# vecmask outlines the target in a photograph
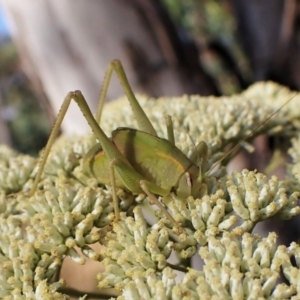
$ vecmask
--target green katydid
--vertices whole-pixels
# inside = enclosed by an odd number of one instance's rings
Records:
[[[99,142],[87,153],[84,163],[100,183],[111,185],[116,221],[119,217],[119,209],[116,188],[124,188],[133,193],[145,193],[151,201],[159,207],[175,226],[175,221],[168,211],[154,195],[165,196],[170,194],[171,190],[175,191],[178,196],[184,199],[190,195],[196,196],[200,188],[201,182],[201,173],[198,166],[192,161],[174,145],[174,137],[170,118],[167,118],[168,140],[158,137],[156,132],[137,100],[130,86],[120,60],[115,60],[110,63],[106,73],[99,101],[96,117],[92,115],[86,101],[80,91],[70,92],[66,97],[59,113],[40,162],[39,170],[30,193],[32,196],[36,190],[52,145],[71,101],[74,100],[79,106]],[[111,76],[114,70],[118,77],[131,106],[138,123],[139,130],[128,128],[120,128],[112,132],[112,139],[108,138],[100,127],[99,124],[103,106]],[[205,151],[205,144],[201,143],[197,148]]]
[[[109,65],[104,80],[103,87],[100,97],[96,116],[95,118],[91,112],[86,101],[80,91],[71,92],[66,96],[42,156],[38,172],[31,190],[31,196],[36,190],[52,145],[72,99],[77,103],[99,142],[94,145],[87,154],[84,160],[85,166],[98,181],[111,186],[116,222],[119,218],[119,208],[117,196],[117,188],[123,188],[135,194],[144,193],[148,196],[151,202],[156,204],[175,226],[176,222],[167,210],[155,195],[164,197],[174,192],[184,200],[189,196],[197,197],[202,183],[203,169],[193,160],[202,153],[201,159],[205,160],[206,146],[204,142],[197,144],[193,158],[189,158],[174,145],[174,137],[170,118],[167,119],[168,139],[158,137],[156,132],[137,100],[130,86],[120,60],[113,60]],[[102,111],[111,77],[113,71],[115,71],[128,99],[138,123],[139,130],[128,128],[119,128],[113,131],[111,139],[107,137],[99,125]]]

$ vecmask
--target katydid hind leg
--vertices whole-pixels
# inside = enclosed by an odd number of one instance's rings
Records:
[[[125,72],[120,60],[115,60],[111,61],[107,69],[99,99],[99,101],[96,116],[96,120],[99,125],[105,100],[113,71],[116,73],[124,92],[127,97],[130,104],[133,112],[138,124],[139,129],[146,132],[151,134],[157,136],[157,134],[154,128],[149,119],[143,110],[135,96],[132,90]]]

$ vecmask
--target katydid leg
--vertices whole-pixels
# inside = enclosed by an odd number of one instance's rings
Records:
[[[208,154],[208,149],[207,145],[204,141],[200,141],[195,147],[194,151],[193,152],[189,157],[198,167],[199,165],[199,174],[197,180],[198,183],[200,184],[205,176],[208,166],[207,167],[208,161],[207,162]]]
[[[58,132],[60,130],[61,124],[68,109],[71,101],[71,98],[67,96],[64,101],[59,112],[52,130],[46,145],[45,149],[43,150],[41,162],[40,160],[39,164],[39,168],[32,187],[30,192],[30,196],[32,196],[36,191],[46,163],[48,157],[52,146],[54,142]]]
[[[138,102],[132,90],[120,60],[114,60],[110,62],[105,75],[102,89],[100,94],[98,106],[96,116],[96,120],[99,125],[101,117],[104,104],[108,89],[112,74],[113,70],[116,73],[123,89],[125,94],[127,97],[132,109],[138,124],[139,129],[146,132],[151,134],[157,136],[157,134],[153,126]]]
[[[207,159],[208,155],[208,149],[207,145],[204,141],[200,141],[195,147],[194,151],[192,153],[189,157],[190,160],[196,164],[198,164],[200,163],[202,159]]]
[[[156,204],[159,208],[166,216],[171,222],[174,225],[172,226],[177,226],[176,222],[175,220],[167,210],[155,196],[155,195],[151,193],[148,186],[149,182],[145,180],[141,180],[140,183],[141,188],[146,194],[149,198],[152,203]]]
[[[112,195],[114,207],[115,217],[115,221],[118,221],[119,219],[119,203],[117,195],[116,180],[114,166],[119,162],[117,158],[114,158],[109,164],[109,174],[111,186],[112,191]]]
[[[175,145],[175,139],[174,132],[173,123],[172,119],[170,115],[166,115],[165,117],[166,121],[167,133],[167,138],[169,141],[170,142],[174,145]]]

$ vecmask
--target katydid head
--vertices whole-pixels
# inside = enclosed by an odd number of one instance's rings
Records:
[[[201,187],[201,180],[199,183],[199,172],[200,168],[196,165],[192,164],[188,168],[179,178],[176,190],[176,194],[179,198],[184,199],[185,199],[190,196],[197,197],[199,191]]]

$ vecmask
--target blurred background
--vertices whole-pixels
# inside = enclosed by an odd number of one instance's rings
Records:
[[[0,20],[0,142],[8,144],[25,153],[36,154],[45,144],[54,119],[67,92],[76,89],[82,90],[93,110],[95,108],[104,74],[109,61],[115,58],[121,59],[134,91],[145,93],[156,97],[181,95],[185,93],[207,95],[228,95],[241,91],[254,82],[260,80],[273,80],[295,89],[300,88],[299,66],[299,2],[295,0],[181,0],[59,0],[35,1],[1,0]],[[84,133],[89,129],[77,106],[73,104],[65,119],[62,130],[66,133]],[[108,97],[112,99],[123,94],[118,82],[115,78],[111,84]]]

